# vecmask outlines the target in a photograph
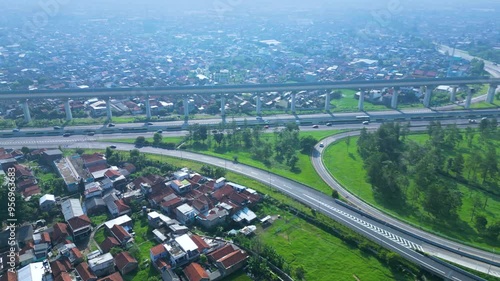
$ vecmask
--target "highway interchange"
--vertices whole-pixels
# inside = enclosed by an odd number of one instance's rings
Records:
[[[408,259],[449,280],[477,280],[461,272],[420,254],[414,250],[422,251],[470,268],[500,277],[500,267],[462,256],[468,254],[496,262],[500,262],[500,256],[489,253],[432,235],[391,218],[361,201],[341,188],[335,180],[326,171],[321,160],[321,153],[323,148],[317,147],[311,158],[315,167],[320,175],[329,185],[338,190],[346,198],[366,213],[360,213],[337,203],[331,197],[291,180],[277,176],[266,171],[225,160],[183,151],[169,150],[149,147],[139,148],[142,152],[173,156],[212,164],[248,176],[271,186],[285,194],[317,210],[381,245],[402,255]],[[0,138],[0,145],[7,148],[12,147],[28,146],[32,148],[53,147],[61,146],[71,148],[77,147],[103,149],[112,144],[105,142],[95,142],[96,140],[127,137],[133,138],[139,135],[152,135],[153,132],[128,134],[121,132],[118,128],[117,134],[88,136],[84,134],[67,137],[57,136],[28,136],[18,135],[13,138]],[[380,124],[372,123],[366,126],[356,122],[349,124],[335,124],[331,127],[322,126],[317,130],[326,129],[358,129],[364,126],[374,130]],[[319,120],[328,120],[332,116],[316,115],[299,117],[301,121],[315,122]],[[297,117],[275,116],[267,118],[271,124],[293,120]],[[323,141],[326,146],[347,134],[331,136]],[[412,121],[412,125],[417,129],[425,128],[427,121]],[[216,124],[221,120],[197,120],[190,123]],[[116,149],[125,150],[131,150],[135,146],[126,144],[118,144]],[[405,113],[407,114],[437,114],[433,111],[421,110]],[[167,136],[177,136],[184,135],[185,131],[163,133]],[[396,113],[385,113],[377,112],[369,115],[386,117]],[[451,121],[442,121],[443,123],[452,122],[468,124],[467,118]],[[351,118],[358,113],[335,116],[342,118]],[[163,124],[154,124],[150,131],[154,131],[158,127],[167,126]],[[436,246],[436,243],[456,250],[452,251]],[[168,127],[183,125],[180,121],[179,124],[168,123]],[[123,127],[134,127],[138,124],[124,124]],[[305,126],[301,130],[311,130],[311,126]],[[437,242],[432,244],[427,243],[426,239]],[[82,133],[89,128],[80,128]],[[365,214],[372,215],[374,219],[369,218]],[[52,132],[53,128],[43,130]],[[408,236],[408,232],[416,234]],[[78,127],[71,130],[78,131]],[[356,131],[348,134],[356,134]]]

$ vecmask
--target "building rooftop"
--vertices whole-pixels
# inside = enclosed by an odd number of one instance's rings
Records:
[[[67,185],[77,183],[79,183],[80,178],[76,170],[69,159],[66,157],[67,158],[62,158],[58,160],[54,161],[54,164],[58,170],[64,181]]]
[[[185,252],[194,251],[198,249],[198,247],[194,241],[186,234],[183,235],[178,237],[174,239]]]
[[[89,259],[88,262],[90,268],[93,268],[101,264],[109,262],[114,260],[112,255],[110,253],[106,253],[104,254],[99,256],[92,259]]]
[[[186,203],[182,205],[178,207],[177,206],[177,210],[183,214],[186,214],[194,211],[194,209],[188,204]]]
[[[45,274],[45,270],[46,270],[42,262],[36,262],[38,263],[33,263],[29,264],[22,268],[18,270],[18,280],[27,281],[42,281],[43,277]]]
[[[111,220],[105,222],[105,226],[109,229],[111,229],[115,224],[118,225],[122,225],[131,222],[132,220],[128,215],[124,215],[122,216],[121,216]]]
[[[63,215],[66,221],[74,217],[80,216],[84,214],[83,211],[81,204],[80,206],[80,201],[77,199],[68,199],[64,201],[63,201],[61,205]]]

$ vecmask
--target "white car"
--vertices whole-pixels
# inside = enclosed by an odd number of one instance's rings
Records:
[[[322,141],[319,145],[319,147],[324,147],[324,143]]]

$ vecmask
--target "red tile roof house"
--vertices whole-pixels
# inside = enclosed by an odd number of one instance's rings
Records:
[[[70,249],[70,260],[72,260],[72,263],[76,265],[84,261],[84,257],[80,250],[76,247]]]
[[[54,281],[73,281],[73,280],[70,274],[66,272],[62,272],[59,276],[54,279]]]
[[[104,254],[110,251],[113,247],[120,247],[120,243],[116,238],[112,237],[108,237],[101,243],[100,247]]]
[[[150,257],[152,262],[156,262],[159,259],[167,257],[167,253],[168,253],[164,245],[162,244],[160,244],[155,246],[150,249]]]
[[[71,231],[75,240],[76,240],[82,237],[86,237],[90,233],[92,228],[91,226],[91,222],[87,215],[79,215],[81,216],[74,217],[68,220],[68,224]]]
[[[59,243],[63,242],[70,236],[68,230],[68,225],[64,223],[56,223],[53,227],[52,238],[52,242],[53,246],[57,245]]]
[[[190,263],[183,271],[188,281],[209,281],[210,279],[208,273],[197,263]]]
[[[134,270],[138,268],[138,263],[136,259],[131,256],[128,252],[121,252],[114,257],[116,266],[122,275],[125,275]]]
[[[103,154],[95,153],[93,154],[84,154],[80,157],[82,158],[86,168],[90,168],[101,164],[107,164],[107,161]]]
[[[57,260],[50,263],[50,265],[54,278],[57,278],[61,273],[65,272],[67,273],[73,269],[68,259],[66,258],[58,260]]]
[[[97,277],[91,272],[87,263],[88,262],[83,262],[76,267],[76,271],[82,280],[83,281],[96,281],[97,279]]]
[[[99,279],[96,281],[123,281],[123,279],[121,275],[117,272],[116,272],[109,275]]]
[[[206,253],[206,252],[210,247],[200,236],[192,234],[191,239],[197,246],[200,253]]]
[[[237,250],[217,260],[216,264],[219,269],[220,269],[223,276],[227,276],[240,269],[243,267],[248,257],[248,255],[245,251],[241,250]]]
[[[130,233],[127,232],[122,226],[118,225],[115,224],[110,230],[110,231],[112,234],[121,245],[124,246],[128,243],[132,241],[133,241],[133,239]]]

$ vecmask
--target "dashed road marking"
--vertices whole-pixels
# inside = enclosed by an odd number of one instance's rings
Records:
[[[423,252],[423,247],[413,242],[401,237],[394,234],[388,231],[361,219],[336,208],[328,205],[313,198],[305,194],[303,195],[310,198],[310,199],[315,201],[324,207],[329,209],[342,215],[371,230],[372,231],[377,233],[397,243],[406,248],[415,250]]]

